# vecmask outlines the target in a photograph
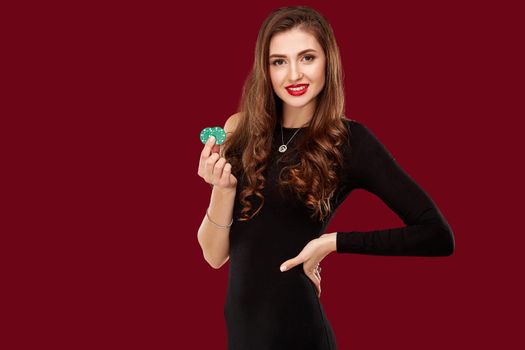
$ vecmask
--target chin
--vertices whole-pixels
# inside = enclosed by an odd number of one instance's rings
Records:
[[[281,100],[290,106],[297,107],[301,107],[306,105],[313,101],[319,93],[319,91],[309,91],[304,95],[295,97],[290,95],[289,95],[287,91],[285,91],[283,95],[284,96],[280,96]]]
[[[283,102],[292,107],[300,108],[305,106],[311,102],[311,100],[301,101],[302,102],[296,101],[290,102],[285,100],[285,101]]]
[[[286,96],[286,98],[281,100],[285,103],[290,106],[295,107],[302,107],[307,105],[313,101],[315,97],[313,98],[309,96],[296,97],[290,96]]]

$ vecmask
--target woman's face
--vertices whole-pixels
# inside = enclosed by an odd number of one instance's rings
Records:
[[[285,104],[294,107],[303,107],[311,103],[315,104],[317,95],[321,92],[325,83],[325,69],[326,59],[322,48],[315,37],[311,34],[295,27],[294,29],[276,34],[272,38],[270,42],[269,53],[269,72],[273,88],[275,92]],[[306,85],[305,89],[297,91],[289,89],[290,86],[295,84]]]

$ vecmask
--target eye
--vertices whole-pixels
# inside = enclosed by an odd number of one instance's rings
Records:
[[[310,57],[309,58],[311,59],[307,60],[309,62],[314,60],[316,58],[314,56],[310,55],[305,55],[304,58]]]
[[[309,58],[305,61],[309,62],[313,61],[315,58],[315,56],[311,55],[306,55],[302,57],[305,58]],[[284,60],[282,59],[277,59],[272,62],[272,65],[276,66],[280,66],[283,64],[278,64],[278,62],[284,62]]]

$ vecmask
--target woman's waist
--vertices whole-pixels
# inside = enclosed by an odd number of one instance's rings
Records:
[[[270,297],[278,297],[287,294],[292,294],[311,292],[311,288],[314,287],[313,283],[305,273],[301,264],[287,271],[281,272],[277,263],[272,269],[260,267],[260,270],[248,269],[230,270],[227,292],[230,296],[237,298]]]
[[[256,315],[261,312],[268,312],[267,309],[271,308],[273,312],[283,317],[304,312],[309,315],[317,314],[319,311],[320,302],[316,294],[315,287],[310,279],[305,274],[291,271],[282,272],[282,277],[270,279],[265,277],[259,277],[251,276],[244,279],[234,279],[232,283],[229,283],[224,307],[225,312],[238,315]]]

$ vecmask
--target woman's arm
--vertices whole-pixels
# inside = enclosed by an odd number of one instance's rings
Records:
[[[204,258],[213,268],[218,269],[229,259],[229,236],[230,228],[221,228],[216,226],[207,218],[205,214],[197,235],[203,254]],[[236,194],[235,190],[231,191],[225,191],[218,188],[214,187],[212,193],[208,211],[212,220],[219,225],[225,226],[230,224],[233,216],[233,212],[234,202]]]
[[[202,249],[204,258],[213,268],[218,269],[229,259],[229,236],[230,228],[215,226],[208,218],[205,214],[197,235],[198,241]],[[229,225],[232,220],[236,189],[230,190],[213,186],[210,202],[208,209],[208,213],[212,220],[217,224],[223,226]],[[224,130],[228,133],[233,132],[236,128],[239,121],[239,112],[228,118],[224,126]],[[219,151],[222,156],[223,150],[221,144]]]
[[[335,237],[337,253],[351,253],[381,255],[414,256],[447,256],[452,255],[455,245],[453,233],[449,225],[437,206],[426,192],[403,170],[385,147],[365,125],[352,120],[350,126],[353,139],[353,148],[350,160],[350,171],[349,175],[357,188],[362,188],[376,195],[391,209],[399,216],[406,226],[402,227],[364,232],[355,231],[347,232],[337,232]]]

